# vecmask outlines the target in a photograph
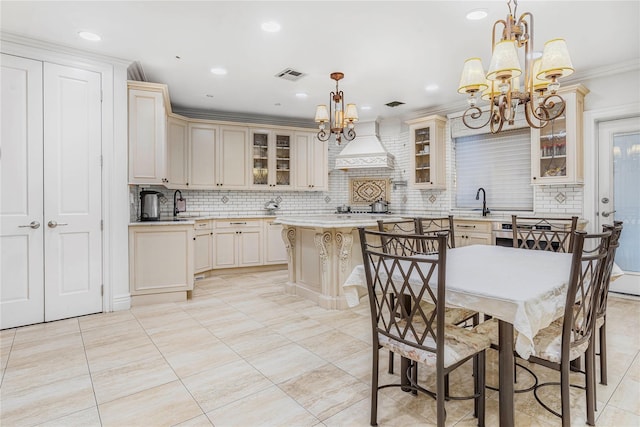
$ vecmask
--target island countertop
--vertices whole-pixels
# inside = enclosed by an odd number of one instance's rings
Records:
[[[274,223],[290,226],[303,227],[336,228],[368,227],[377,226],[377,220],[392,221],[402,220],[403,216],[384,214],[330,214],[328,215],[292,216],[286,216],[276,217]]]

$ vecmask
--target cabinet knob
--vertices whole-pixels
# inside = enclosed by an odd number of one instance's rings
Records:
[[[536,177],[535,176],[531,179],[536,180]]]

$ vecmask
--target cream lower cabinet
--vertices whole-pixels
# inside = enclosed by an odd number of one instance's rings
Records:
[[[214,269],[254,266],[263,265],[263,223],[262,219],[235,219],[233,220],[215,220],[213,239],[214,265]]]
[[[194,231],[192,225],[180,225],[155,225],[151,226],[137,225],[129,227],[129,243],[130,291],[132,296],[173,292],[188,291],[193,289],[193,273]]]
[[[477,244],[494,245],[492,234],[492,223],[489,221],[484,221],[466,220],[454,219],[454,235],[456,247],[461,247]]]
[[[196,221],[194,229],[194,273],[199,273],[213,269],[214,258],[213,245],[213,228],[212,221],[205,220],[203,221]]]
[[[284,264],[288,262],[288,255],[282,237],[282,224],[275,224],[273,220],[264,220],[264,242],[265,240],[264,249],[264,264],[270,265],[271,264]]]

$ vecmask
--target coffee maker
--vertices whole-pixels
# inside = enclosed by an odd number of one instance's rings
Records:
[[[143,190],[140,194],[140,208],[141,210],[140,221],[156,221],[160,220],[160,198],[165,196],[164,194],[156,191],[148,190]]]

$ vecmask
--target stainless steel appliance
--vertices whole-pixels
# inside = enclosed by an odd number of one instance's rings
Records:
[[[371,208],[371,213],[387,213],[388,211],[388,207],[389,203],[388,202],[383,200],[373,202],[370,206]]]
[[[141,212],[140,219],[142,221],[156,221],[160,220],[160,198],[165,196],[164,194],[156,191],[148,190],[143,190],[140,194],[140,208]]]

